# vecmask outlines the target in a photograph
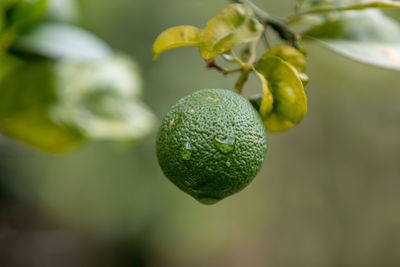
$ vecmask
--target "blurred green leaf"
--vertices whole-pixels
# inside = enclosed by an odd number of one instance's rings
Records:
[[[323,23],[310,29],[303,34],[305,38],[310,37],[314,38],[321,44],[343,55],[360,62],[385,68],[391,69],[400,70],[400,26],[396,21],[386,16],[380,10],[366,10],[364,11],[349,11],[343,12],[334,16],[328,16]]]
[[[22,35],[18,38],[13,46],[14,50],[22,51],[36,54],[54,59],[65,59],[79,61],[85,61],[102,60],[106,58],[110,55],[111,51],[108,45],[96,36],[83,29],[70,25],[59,23],[54,23],[46,22],[39,25],[30,31]]]
[[[47,1],[45,0],[2,0],[0,4],[0,52],[5,50],[9,48],[13,41],[19,33],[33,27],[43,19],[45,13]]]
[[[200,51],[201,55],[206,61],[218,55],[228,51],[240,44],[251,42],[257,40],[263,31],[264,27],[255,17],[253,11],[247,6],[239,4],[232,4],[225,8],[224,8],[220,14],[213,18],[208,22],[206,27],[201,34],[201,40]]]
[[[56,153],[64,152],[76,146],[82,141],[82,137],[77,130],[69,126],[59,123],[53,121],[49,112],[50,105],[54,103],[56,99],[54,88],[54,79],[51,62],[44,60],[31,60],[24,62],[15,59],[13,69],[6,74],[0,82],[0,131],[12,138],[49,152]],[[9,61],[14,60],[9,57]]]
[[[0,54],[0,82],[11,72],[21,64],[21,61],[15,57],[7,54]]]
[[[307,110],[307,102],[302,83],[297,74],[296,70],[282,59],[275,56],[271,56],[267,53],[258,61],[256,68],[257,71],[264,76],[268,83],[269,90],[272,92],[273,98],[273,109],[269,116],[263,118],[264,125],[269,132],[279,132],[287,129],[294,124],[298,124],[303,118]]]
[[[161,33],[154,42],[152,50],[154,55],[153,60],[156,60],[159,54],[164,51],[175,48],[190,46],[198,46],[200,43],[200,38],[201,30],[193,26],[189,26],[185,25],[186,26],[181,26],[170,28]]]
[[[309,0],[307,1],[303,1],[301,11],[301,13],[305,14],[316,13],[321,13],[335,11],[357,10],[361,10],[369,8],[389,8],[400,9],[400,3],[396,1],[388,0],[334,0],[336,1],[328,0]]]
[[[5,15],[5,9],[4,7],[0,5],[0,34],[1,34],[5,27],[5,22],[6,24],[5,18],[6,20]]]
[[[134,142],[144,138],[151,134],[155,128],[156,119],[152,113],[139,99],[141,91],[141,80],[136,66],[130,59],[121,56],[117,56],[95,64],[71,62],[59,62],[57,66],[58,79],[57,80],[57,93],[59,97],[59,102],[53,107],[53,115],[59,120],[69,124],[76,125],[82,132],[86,136],[93,139]]]
[[[66,125],[56,125],[48,116],[48,110],[44,107],[33,107],[22,112],[10,115],[6,117],[0,117],[0,132],[10,137],[47,152],[54,153],[64,153],[78,146],[82,141],[82,137],[79,132],[75,129]]]
[[[77,22],[80,16],[78,4],[76,0],[48,0],[48,3],[45,16],[46,20],[56,21],[63,22],[72,23]]]
[[[46,10],[47,0],[7,0],[2,3],[3,10],[5,10],[7,14],[6,19],[6,27],[17,27],[19,31],[25,30],[27,28],[32,27],[43,19]]]

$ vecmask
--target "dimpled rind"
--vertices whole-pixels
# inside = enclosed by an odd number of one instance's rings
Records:
[[[182,190],[204,204],[212,204],[241,190],[251,182],[262,166],[267,149],[267,137],[260,117],[248,100],[230,90],[220,89],[203,89],[181,99],[172,107],[161,123],[157,138],[156,146],[158,161],[166,177]]]

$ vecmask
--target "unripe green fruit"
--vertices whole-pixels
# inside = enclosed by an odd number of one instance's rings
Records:
[[[267,148],[267,139],[261,118],[249,102],[241,96],[231,91],[222,89],[204,89],[183,98],[176,103],[164,118],[158,133],[156,146],[159,163],[166,177],[182,190],[204,204],[212,204],[241,190],[252,181],[262,166]]]

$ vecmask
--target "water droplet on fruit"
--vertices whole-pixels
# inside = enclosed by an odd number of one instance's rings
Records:
[[[192,148],[188,140],[183,147],[181,153],[181,155],[184,160],[189,160],[191,157],[192,152]]]
[[[223,153],[229,153],[233,151],[235,142],[235,139],[236,138],[228,136],[230,137],[226,137],[220,138],[218,137],[214,138],[214,142],[217,149]]]

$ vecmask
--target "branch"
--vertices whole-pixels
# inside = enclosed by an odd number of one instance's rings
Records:
[[[210,69],[212,68],[216,69],[216,70],[221,72],[225,75],[232,73],[241,71],[242,69],[242,67],[237,68],[227,69],[219,65],[215,62],[215,59],[210,59],[212,60],[207,61],[207,63],[206,67]]]
[[[295,47],[298,47],[298,43],[300,39],[300,36],[290,30],[287,23],[283,20],[274,17],[262,9],[260,8],[250,1],[246,0],[229,0],[234,3],[244,4],[250,7],[258,18],[266,25],[270,26],[278,33],[281,38],[287,41],[292,45]]]

